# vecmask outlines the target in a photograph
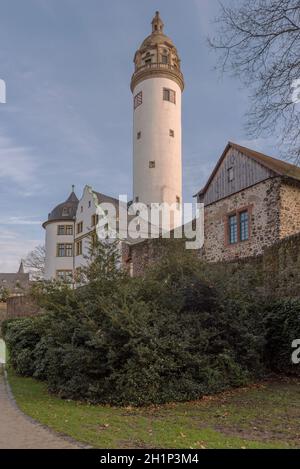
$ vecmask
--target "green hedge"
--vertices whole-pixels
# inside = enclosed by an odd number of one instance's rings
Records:
[[[224,273],[210,271],[190,254],[168,253],[159,264],[142,279],[131,279],[113,267],[115,260],[110,252],[101,248],[87,274],[88,284],[75,292],[57,285],[41,285],[38,295],[49,312],[41,317],[23,319],[4,324],[4,334],[9,351],[11,364],[20,375],[36,377],[47,382],[49,390],[65,398],[87,400],[91,402],[124,405],[138,405],[191,400],[236,386],[244,385],[251,380],[260,378],[268,370],[283,371],[291,353],[290,342],[296,332],[300,334],[298,321],[294,319],[300,308],[300,302],[292,302],[265,307],[256,287],[257,282],[250,272],[244,282],[237,279],[238,273],[232,272],[230,277],[224,277]]]

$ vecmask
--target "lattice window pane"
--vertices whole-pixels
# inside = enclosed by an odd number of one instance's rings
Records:
[[[237,219],[237,216],[235,215],[229,217],[229,240],[230,244],[234,244],[237,243],[238,239]]]
[[[240,213],[240,237],[241,241],[245,241],[249,239],[249,218],[248,211],[243,211],[245,212]]]

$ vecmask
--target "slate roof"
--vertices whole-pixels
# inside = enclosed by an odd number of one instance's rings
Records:
[[[78,205],[79,201],[74,191],[72,191],[70,195],[66,201],[58,205],[50,212],[48,216],[48,220],[43,224],[43,228],[48,222],[55,221],[67,221],[74,220],[75,218]]]
[[[0,288],[6,288],[10,290],[11,292],[15,292],[18,290],[28,289],[30,284],[29,278],[29,274],[23,273],[0,273]]]

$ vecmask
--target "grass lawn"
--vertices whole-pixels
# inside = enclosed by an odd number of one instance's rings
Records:
[[[64,401],[47,393],[45,385],[32,379],[18,377],[10,370],[9,380],[18,405],[26,414],[56,430],[97,448],[203,448],[300,448],[300,381],[292,380],[276,381],[224,393],[215,397],[208,397],[195,402],[174,404],[148,408],[119,408],[104,406],[97,406],[71,401]]]

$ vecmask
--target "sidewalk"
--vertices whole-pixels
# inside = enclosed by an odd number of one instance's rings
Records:
[[[0,449],[79,449],[79,446],[56,434],[40,425],[33,422],[20,411],[17,408],[9,396],[7,386],[4,377],[4,370],[0,364]]]

